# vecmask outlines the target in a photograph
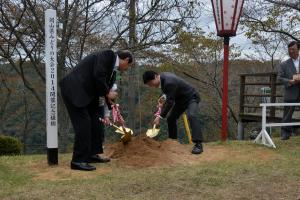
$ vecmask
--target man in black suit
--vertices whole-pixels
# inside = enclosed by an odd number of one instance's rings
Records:
[[[188,117],[192,132],[192,140],[195,144],[192,150],[192,154],[199,154],[203,152],[202,142],[203,140],[201,129],[201,125],[199,120],[197,116],[199,109],[198,105],[200,101],[200,97],[196,90],[189,84],[179,77],[172,73],[166,72],[159,74],[153,71],[146,71],[143,75],[143,79],[144,83],[150,87],[160,88],[166,96],[166,101],[163,106],[161,112],[160,116],[156,117],[153,123],[157,125],[160,123],[160,119],[166,117],[169,112],[169,114],[167,118],[169,138],[177,139],[177,120],[185,110]]]
[[[300,76],[300,55],[299,57],[300,44],[295,41],[293,41],[288,44],[288,51],[290,58],[280,64],[278,75],[278,79],[283,83],[284,87],[284,102],[289,103],[299,103],[300,101],[300,80],[294,77]],[[283,116],[282,123],[287,123],[291,122],[293,113],[294,113],[295,107],[293,106],[285,106]],[[283,126],[281,129],[281,139],[284,140],[288,140],[291,135],[293,131],[292,127],[288,126]]]
[[[103,152],[102,145],[103,136],[101,136],[101,126],[99,121],[99,117],[101,114],[99,108],[99,97],[105,97],[106,103],[110,104],[118,96],[117,92],[111,90],[116,78],[116,71],[125,71],[133,60],[132,54],[128,51],[119,51],[115,52],[111,50],[104,50],[99,52],[93,53],[87,56],[66,76],[60,81],[61,93],[72,123],[75,133],[75,139],[71,164],[71,169],[91,171],[97,168],[89,164],[92,162],[109,162],[109,158],[101,158],[98,154]]]

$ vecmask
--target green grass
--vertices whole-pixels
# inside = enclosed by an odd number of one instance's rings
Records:
[[[108,200],[113,199],[128,199],[132,200],[147,199],[172,199],[193,199],[197,200],[202,199],[279,199],[296,200],[300,199],[300,137],[294,137],[287,141],[275,139],[276,149],[269,148],[249,142],[231,141],[224,143],[219,142],[205,144],[205,148],[212,150],[219,148],[226,150],[226,155],[220,158],[207,161],[200,159],[196,164],[185,166],[181,165],[157,168],[144,168],[140,169],[119,167],[115,162],[108,164],[96,164],[98,171],[88,172],[81,172],[69,170],[68,165],[71,155],[69,154],[60,155],[59,159],[60,163],[59,167],[48,167],[46,163],[46,155],[22,156],[0,157],[0,199],[100,199]],[[202,158],[206,156],[204,151]]]

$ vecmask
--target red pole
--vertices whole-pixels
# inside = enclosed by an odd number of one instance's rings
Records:
[[[223,84],[222,109],[222,125],[221,136],[221,140],[224,141],[227,139],[228,125],[227,109],[228,101],[228,70],[229,44],[229,38],[230,37],[226,36],[224,38],[224,54],[223,73]]]

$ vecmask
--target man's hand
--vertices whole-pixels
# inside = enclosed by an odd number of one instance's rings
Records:
[[[112,102],[112,100],[116,99],[118,95],[118,93],[114,91],[110,91],[106,96],[110,102],[111,104]]]
[[[153,120],[153,124],[158,125],[159,125],[160,121],[160,117],[156,117],[154,121]]]
[[[158,107],[162,108],[164,104],[164,102],[158,101]]]
[[[111,122],[110,121],[109,117],[104,117],[103,121],[102,121],[104,125],[110,125]]]
[[[299,83],[299,81],[295,80],[291,79],[293,80],[290,80],[288,81],[289,85],[294,85]]]

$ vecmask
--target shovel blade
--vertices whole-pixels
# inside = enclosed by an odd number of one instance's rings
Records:
[[[119,127],[115,132],[122,134],[120,141],[124,143],[122,144],[125,144],[129,142],[130,141],[133,134],[133,131],[129,128],[125,128],[125,131],[123,131],[122,127]]]
[[[147,136],[151,138],[153,138],[158,135],[160,129],[148,129],[146,133]]]
[[[124,129],[120,126],[115,132],[119,133],[123,135],[124,135],[126,131],[126,133],[130,133],[132,136],[133,132],[130,128],[125,127],[125,132],[122,130]]]
[[[126,132],[126,133],[122,135],[120,140],[124,143],[122,144],[125,144],[129,142],[130,141],[131,141],[132,134],[130,132]]]

